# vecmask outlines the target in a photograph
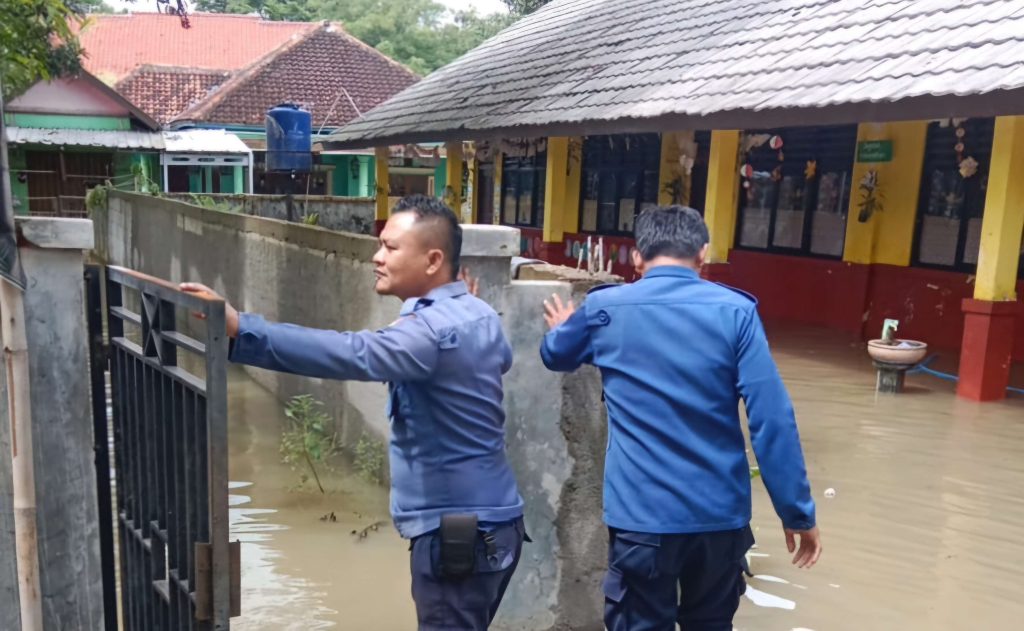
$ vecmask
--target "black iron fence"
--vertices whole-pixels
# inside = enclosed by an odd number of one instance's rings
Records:
[[[86,273],[94,364],[93,379],[97,466],[107,607],[107,631],[117,630],[117,587],[124,631],[229,630],[230,617],[240,611],[238,543],[229,544],[226,345],[224,302],[206,300],[181,292],[170,283],[123,268],[106,267],[106,308],[101,306],[101,267],[90,267]],[[116,514],[111,504],[107,406],[103,403],[104,371],[109,370],[116,498]],[[202,315],[201,334],[193,336],[178,330],[178,322],[190,313]],[[119,578],[116,582],[111,514],[117,522]],[[105,310],[106,332],[102,330]]]

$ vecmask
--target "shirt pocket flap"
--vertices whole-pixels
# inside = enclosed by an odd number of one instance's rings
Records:
[[[459,337],[457,331],[453,328],[447,328],[442,330],[438,339],[438,348],[442,350],[454,349],[459,347]]]
[[[593,310],[587,310],[586,314],[587,316],[587,323],[589,326],[600,327],[607,326],[610,322],[611,319],[609,313],[604,309],[597,309]]]

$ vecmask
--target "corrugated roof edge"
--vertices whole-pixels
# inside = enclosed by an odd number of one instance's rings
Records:
[[[636,133],[696,129],[740,129],[915,120],[929,120],[956,117],[974,117],[1008,115],[1024,115],[1024,88],[965,95],[924,95],[893,101],[861,101],[820,107],[759,109],[751,108],[738,108],[701,115],[673,113],[647,117],[625,117],[556,122],[534,125],[447,128],[406,133],[386,133],[374,137],[345,131],[347,127],[367,124],[359,121],[333,133],[322,141],[325,150],[351,149],[420,142],[486,139],[498,137],[578,136],[623,133]]]

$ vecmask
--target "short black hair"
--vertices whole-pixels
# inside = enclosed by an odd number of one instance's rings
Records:
[[[457,280],[460,267],[460,259],[462,243],[462,229],[454,212],[438,198],[420,194],[414,194],[401,199],[392,210],[392,215],[404,212],[413,212],[416,217],[416,223],[425,222],[431,223],[443,237],[442,249],[451,266],[452,281]]]
[[[634,227],[637,248],[643,260],[648,261],[659,256],[666,256],[679,259],[693,259],[709,241],[709,231],[700,213],[693,208],[677,205],[663,207],[655,207],[644,210],[635,220]]]

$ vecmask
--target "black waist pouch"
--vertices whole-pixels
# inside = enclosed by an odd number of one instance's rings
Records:
[[[478,517],[473,514],[451,514],[442,516],[440,528],[440,549],[441,571],[442,576],[446,578],[463,578],[473,573],[475,569],[476,546],[478,534]]]

